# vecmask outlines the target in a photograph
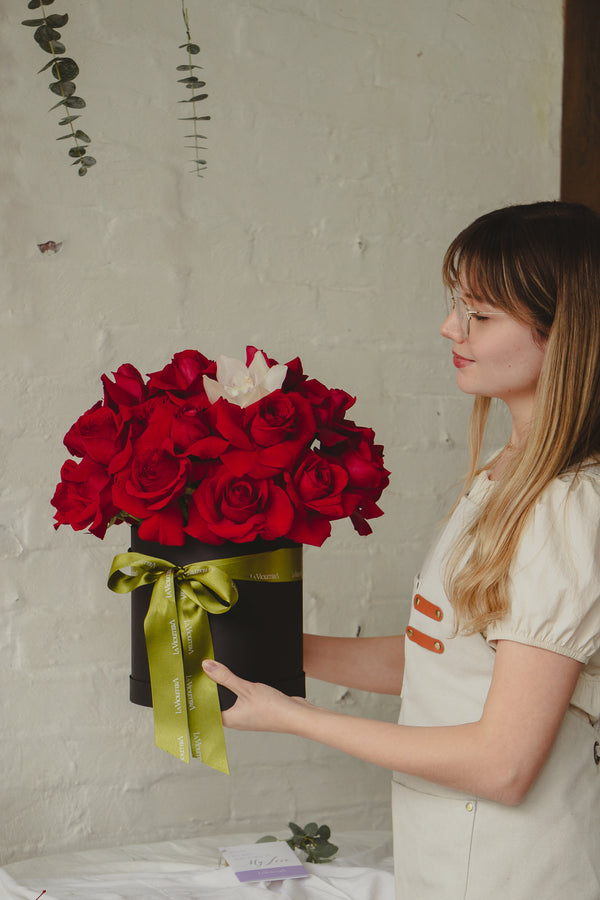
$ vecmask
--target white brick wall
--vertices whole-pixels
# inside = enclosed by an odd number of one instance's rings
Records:
[[[19,21],[29,15],[23,0],[5,0],[0,11],[0,57],[3,69],[0,246],[3,296],[0,312],[0,365],[2,369],[0,528],[0,862],[56,850],[242,828],[282,829],[289,819],[326,821],[334,827],[388,827],[388,773],[287,736],[228,734],[232,777],[220,776],[196,763],[187,767],[154,747],[151,713],[128,703],[128,600],[109,593],[104,584],[113,554],[127,548],[127,531],[114,528],[105,541],[51,526],[50,500],[65,453],[60,441],[73,420],[101,396],[99,376],[127,361],[152,372],[183,348],[240,356],[250,342],[284,362],[299,353],[310,376],[357,394],[356,421],[374,426],[394,475],[372,538],[360,539],[342,522],[323,549],[306,551],[306,621],[308,629],[348,634],[392,633],[403,628],[414,569],[465,465],[464,428],[471,403],[457,395],[446,349],[436,330],[444,308],[439,273],[442,252],[457,230],[482,211],[511,202],[554,197],[558,191],[562,21],[560,0],[497,3],[478,0],[220,0],[188,1],[193,37],[200,43],[210,97],[206,178],[187,174],[176,69],[184,36],[178,1],[66,0],[55,9],[71,16],[62,32],[68,53],[81,65],[77,91],[88,101],[80,125],[90,134],[98,164],[83,180],[69,166],[45,74],[35,74],[47,60]],[[310,683],[310,697],[349,712],[394,720],[398,702]],[[39,254],[38,242],[63,241],[59,254]]]

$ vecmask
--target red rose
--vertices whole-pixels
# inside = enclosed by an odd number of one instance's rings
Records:
[[[287,394],[280,390],[275,391],[238,413],[238,407],[217,410],[217,428],[230,442],[230,449],[223,454],[223,462],[235,474],[241,477],[246,474],[259,478],[272,476],[283,470],[292,470],[299,457],[312,442],[315,435],[315,422],[311,407],[307,400],[295,392]]]
[[[314,451],[309,451],[292,477],[288,476],[290,487],[301,505],[332,519],[348,516],[360,500],[357,494],[351,495],[346,491],[349,481],[347,471],[340,465]]]
[[[339,421],[332,421],[329,425],[323,426],[320,432],[321,446],[334,448],[336,453],[341,453],[345,447],[355,447],[362,441],[372,444],[375,438],[375,433],[371,428],[359,426],[353,421],[349,419],[344,418]]]
[[[105,404],[116,410],[122,407],[128,408],[143,402],[147,396],[147,390],[143,378],[137,369],[128,363],[119,367],[117,371],[112,373],[115,378],[114,384],[105,374],[101,378],[104,388]]]
[[[127,468],[117,474],[113,488],[113,500],[118,507],[136,518],[147,518],[165,507],[184,492],[191,468],[191,463],[187,458],[176,455],[171,442],[167,440],[158,446],[141,439],[134,448],[132,459]]]
[[[182,512],[178,504],[164,508],[141,522],[138,527],[138,536],[143,540],[171,546],[182,546],[185,541]]]
[[[342,389],[329,389],[317,380],[311,379],[306,381],[298,387],[298,391],[311,403],[317,424],[321,444],[326,446],[337,443],[345,438],[337,429],[344,420],[344,416],[347,410],[352,407],[356,399]]]
[[[102,465],[106,466],[120,456],[125,446],[126,438],[126,433],[122,419],[111,408],[102,406],[100,400],[96,405],[81,416],[67,433],[64,439],[64,444],[73,456],[82,457],[87,456]]]
[[[84,457],[80,463],[70,460],[66,461],[61,470],[61,478],[51,502],[57,511],[55,515],[55,528],[67,523],[75,530],[82,530],[87,527],[92,534],[102,539],[111,520],[118,515],[119,509],[113,505],[111,490],[111,479],[105,468],[88,457]]]
[[[228,440],[214,433],[206,414],[204,398],[196,397],[174,407],[169,432],[177,452],[190,456],[195,456],[201,459],[219,458],[228,446]]]
[[[361,499],[358,493],[347,490],[349,481],[348,474],[342,466],[314,451],[309,451],[293,475],[285,474],[288,491],[296,507],[294,522],[288,536],[294,541],[320,546],[331,532],[330,520],[350,516]]]
[[[253,450],[253,445],[245,430],[244,409],[222,398],[220,398],[208,408],[207,415],[215,432],[222,436],[233,447],[245,450]]]
[[[255,444],[261,447],[269,448],[282,443],[304,446],[314,437],[315,423],[310,404],[298,394],[293,393],[287,394],[280,390],[276,390],[245,410],[245,426]]]
[[[216,373],[216,363],[195,350],[187,350],[175,354],[171,362],[164,367],[161,371],[150,374],[148,380],[148,389],[152,394],[160,391],[173,392],[180,396],[191,396],[204,393],[203,383],[202,379],[204,374],[212,376]]]
[[[383,447],[363,439],[358,445],[341,453],[339,459],[348,471],[351,486],[365,491],[371,500],[377,500],[389,482],[389,471],[383,467]]]
[[[248,476],[238,478],[222,466],[215,475],[203,481],[192,496],[189,508],[189,520],[185,532],[206,543],[219,544],[227,540],[243,543],[252,541],[257,537],[272,540],[285,535],[291,525],[294,515],[292,503],[282,488],[265,479],[255,479]]]

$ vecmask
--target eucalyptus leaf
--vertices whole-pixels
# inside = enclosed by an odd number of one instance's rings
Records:
[[[310,836],[316,836],[318,833],[318,827],[317,823],[311,822],[306,825],[304,829],[305,833]]]
[[[202,69],[203,67],[198,65],[190,64],[181,64],[183,65],[178,65],[176,68],[177,71],[183,71],[197,69]]]
[[[59,32],[47,25],[44,24],[37,28],[34,34],[34,39],[39,43],[58,41],[62,35]]]
[[[79,73],[79,67],[73,59],[66,57],[59,60],[55,60],[51,65],[53,66],[52,73],[58,81],[72,81]]]
[[[197,80],[195,82],[186,84],[186,88],[194,90],[199,89],[206,86],[206,82]]]
[[[185,78],[179,79],[178,80],[179,83],[183,83],[191,86],[194,85],[201,87],[205,86],[206,82],[202,81],[195,76],[189,76]]]
[[[209,116],[192,116],[190,117],[179,117],[179,121],[202,121],[209,120],[212,118]],[[185,102],[187,101],[182,101]]]
[[[28,5],[28,9],[36,9],[42,7],[42,1],[44,5],[47,6],[51,5],[55,0],[29,0]]]
[[[84,108],[86,105],[85,101],[81,98],[76,96],[71,96],[61,100],[51,108],[51,110],[55,109],[59,106],[63,105],[68,108]]]
[[[274,836],[270,835],[266,835],[256,841],[256,843],[261,843],[274,842],[278,841],[278,838]]]
[[[200,47],[193,43],[184,43],[186,44],[179,45],[179,49],[185,48],[190,54],[195,55],[200,52]]]
[[[87,169],[96,164],[96,160],[92,157],[87,156],[76,160],[72,163],[72,167],[79,164],[84,171],[79,170],[79,174],[85,174]],[[115,521],[117,521],[117,517],[115,517]],[[124,515],[129,515],[128,513]],[[119,519],[122,517],[118,517]]]
[[[181,103],[192,103],[198,101],[205,100],[208,96],[208,94],[204,93],[206,94],[201,94],[190,98],[186,100],[181,100],[177,102]]]
[[[195,159],[194,162],[199,165],[206,166],[207,164],[205,160]]]
[[[52,14],[46,17],[46,21],[50,26],[59,28],[64,26],[68,21],[69,17],[68,14]]]
[[[51,28],[56,28],[63,27],[68,21],[68,14],[60,15],[62,14],[52,14],[43,19],[22,20],[21,24],[32,27],[47,26]]]
[[[88,170],[87,167],[83,166],[81,166],[78,171],[78,175],[80,176],[84,176],[86,175]]]
[[[189,135],[184,135],[185,140],[186,139],[208,139],[207,136],[198,134],[193,134]],[[200,149],[204,149],[206,148],[202,148]]]
[[[288,826],[294,835],[302,835],[304,834],[304,830],[294,822],[290,822],[289,821]]]
[[[49,84],[49,89],[54,93],[66,97],[68,97],[75,93],[76,87],[75,83],[71,81],[57,81]]]
[[[66,134],[62,135],[55,140],[75,139],[83,143],[91,143],[91,138],[81,130],[79,129],[72,133],[70,132]],[[72,118],[78,118],[77,116]]]
[[[80,115],[73,115],[63,118],[57,123],[61,126],[69,124],[80,117]]]
[[[326,844],[322,844],[314,851],[319,853],[317,854],[323,857],[328,858],[334,855],[338,852],[339,847],[329,842],[324,843]]]
[[[68,152],[70,157],[75,157],[80,158],[85,156],[86,152],[85,148],[81,147],[72,147]]]
[[[45,71],[57,62],[53,59],[49,61],[38,71],[37,75],[38,74],[40,74]]]
[[[326,841],[328,840],[331,835],[330,827],[324,825],[319,828],[318,833],[319,837]]]
[[[61,55],[66,51],[66,47],[61,43],[57,41],[52,41],[48,42],[39,42],[39,46],[46,52],[54,56]]]

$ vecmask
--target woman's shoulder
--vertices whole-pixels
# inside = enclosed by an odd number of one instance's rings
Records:
[[[585,559],[597,572],[600,550],[600,464],[594,461],[564,471],[546,486],[535,502],[520,542],[520,558],[533,553],[534,549],[544,549],[548,565],[551,569],[555,563],[563,564],[567,555],[582,565]]]
[[[504,619],[491,625],[487,633],[488,640],[508,639],[520,641],[568,655],[587,663],[598,649],[600,642],[600,465],[591,463],[562,473],[549,483],[537,500],[523,532],[510,571],[511,611]]]
[[[573,514],[587,518],[591,516],[596,524],[600,525],[600,462],[593,460],[568,469],[552,480],[540,496],[538,505],[541,511],[546,510],[555,512],[561,507],[568,508]]]
[[[585,460],[579,464],[570,467],[564,471],[561,475],[557,476],[557,480],[571,482],[579,480],[583,481],[588,480],[592,482],[596,482],[600,481],[600,460],[594,459]]]

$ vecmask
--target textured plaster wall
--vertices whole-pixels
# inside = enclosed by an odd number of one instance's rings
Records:
[[[306,627],[327,633],[370,635],[403,631],[414,573],[466,461],[464,432],[471,402],[456,392],[448,351],[437,331],[444,304],[438,269],[443,251],[457,230],[482,211],[511,202],[555,197],[558,189],[562,19],[560,0],[202,0],[188,0],[193,35],[200,44],[210,96],[206,178],[189,175],[177,101],[185,95],[176,79],[184,33],[178,0],[65,0],[50,9],[72,17],[62,32],[68,51],[81,66],[77,92],[88,101],[80,123],[92,138],[98,166],[82,179],[69,166],[45,74],[34,74],[48,60],[19,22],[29,14],[24,0],[4,0],[0,14],[2,83],[0,364],[2,371],[0,526],[0,861],[74,848],[231,830],[284,828],[289,819],[326,821],[335,828],[389,827],[388,773],[293,737],[229,733],[230,778],[195,763],[187,767],[154,747],[151,713],[128,703],[128,602],[104,586],[112,556],[129,545],[126,528],[111,530],[105,540],[52,528],[49,501],[66,453],[60,441],[71,423],[101,396],[99,376],[127,361],[150,373],[183,348],[240,356],[249,342],[284,362],[299,353],[309,374],[357,395],[356,420],[374,426],[394,476],[372,538],[360,538],[343,522],[321,550],[308,549],[305,559]],[[347,713],[394,720],[399,702],[310,682],[310,698]],[[37,244],[49,240],[63,242],[59,254],[40,254]]]

